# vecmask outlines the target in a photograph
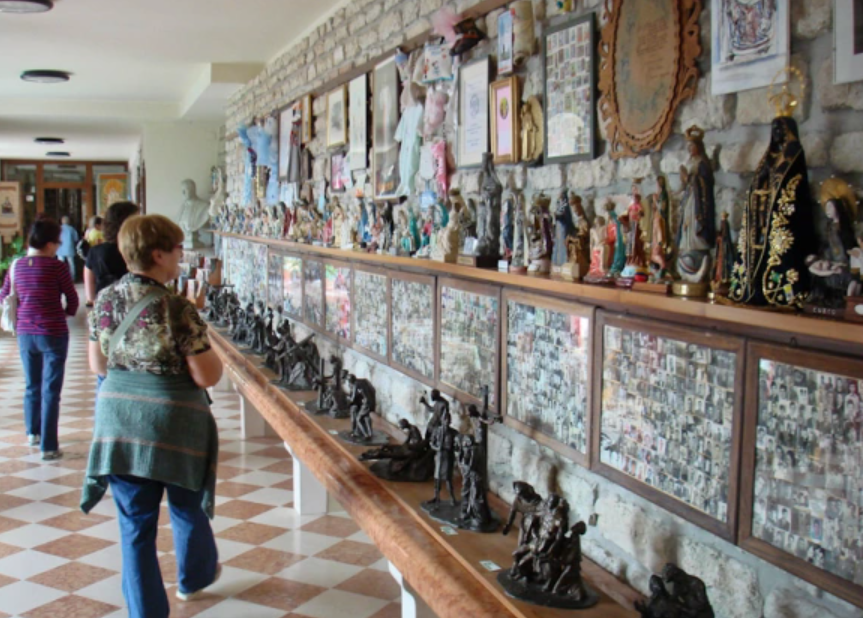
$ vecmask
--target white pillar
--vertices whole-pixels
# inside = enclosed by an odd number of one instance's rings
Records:
[[[265,437],[269,436],[267,421],[245,396],[240,395],[241,409],[241,423],[242,439]]]
[[[222,372],[222,376],[218,383],[211,388],[211,392],[229,393],[235,390],[235,387],[229,376],[229,372],[226,370]]]
[[[388,561],[388,567],[390,572],[401,588],[401,598],[402,618],[437,618],[437,616],[425,602],[416,592],[404,578],[400,572],[392,563]]]
[[[285,447],[291,455],[293,463],[293,489],[294,509],[301,515],[319,515],[328,513],[328,495],[326,489],[311,472],[308,467],[295,456],[287,442],[284,442]]]

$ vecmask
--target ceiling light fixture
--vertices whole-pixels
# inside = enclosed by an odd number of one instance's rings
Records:
[[[53,0],[0,0],[0,13],[28,14],[37,13],[43,13],[49,11],[53,8]]]
[[[65,140],[63,138],[53,137],[37,137],[34,141],[39,144],[64,144]]]
[[[59,83],[69,81],[71,74],[65,71],[53,70],[29,70],[23,72],[20,76],[22,80],[29,82],[48,84]]]
[[[69,157],[70,153],[69,152],[61,151],[54,151],[50,152],[46,152],[46,156],[61,157]]]

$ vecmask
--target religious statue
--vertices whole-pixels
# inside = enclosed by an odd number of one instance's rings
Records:
[[[712,301],[719,297],[727,296],[736,255],[736,250],[733,242],[729,220],[729,215],[726,211],[721,214],[721,222],[717,237],[716,257],[712,279],[710,284],[711,290],[708,296]]]
[[[509,194],[503,201],[501,216],[501,235],[500,242],[501,252],[500,257],[504,260],[508,261],[512,258],[514,237],[515,199],[513,195]]]
[[[526,224],[525,219],[526,213],[523,194],[519,193],[516,197],[515,202],[515,209],[513,231],[513,243],[512,256],[510,266],[510,272],[523,274],[527,272],[527,255]]]
[[[213,194],[210,199],[208,212],[210,217],[214,219],[221,217],[226,207],[227,193],[225,189],[224,174],[220,168],[214,167],[211,172],[215,178],[215,184],[213,188]]]
[[[314,414],[321,414],[326,413],[334,419],[349,418],[349,407],[346,394],[342,384],[343,377],[342,360],[333,353],[328,359],[333,368],[330,375],[325,374],[324,358],[320,358],[320,367],[314,385],[318,393],[317,399],[304,404],[305,409]]]
[[[575,225],[572,210],[570,206],[569,193],[565,188],[560,195],[554,215],[554,243],[552,254],[552,273],[557,275],[561,274],[562,269],[567,260],[567,240],[575,233]]]
[[[195,181],[186,178],[181,184],[183,200],[180,211],[178,222],[185,235],[183,249],[191,249],[212,244],[212,235],[204,231],[210,220],[209,203],[197,196]]]
[[[453,478],[455,466],[455,440],[458,432],[449,425],[451,418],[448,413],[441,418],[441,422],[436,426],[430,438],[430,447],[435,453],[434,486],[434,498],[421,504],[422,508],[431,514],[438,510],[441,505],[440,497],[442,485],[446,486],[450,496],[450,507],[458,507],[453,486]]]
[[[610,280],[609,268],[614,247],[614,241],[609,242],[609,224],[604,216],[596,216],[593,226],[590,231],[590,248],[591,254],[589,271],[584,280],[589,283],[606,283]],[[613,213],[614,203],[609,199],[605,205],[605,210]]]
[[[488,426],[502,421],[502,416],[489,414],[489,389],[487,385],[483,390],[483,408],[481,412],[474,403],[467,406],[468,417],[474,433],[458,436],[456,442],[457,460],[462,477],[462,496],[460,518],[454,522],[458,527],[478,532],[495,532],[499,526],[499,520],[489,507],[487,498],[488,486]]]
[[[625,265],[616,284],[625,286],[637,281],[646,281],[648,274],[644,238],[644,228],[645,210],[641,200],[640,180],[632,185],[632,200],[625,215],[620,218],[621,224],[625,232],[624,240],[626,255]]]
[[[271,331],[268,335],[268,343],[263,366],[274,371],[276,370],[276,362],[277,356],[282,353],[287,345],[286,341],[293,341],[291,334],[291,326],[289,320],[285,320],[276,327],[275,331]]]
[[[543,116],[542,105],[537,96],[533,94],[522,106],[520,112],[520,130],[521,144],[520,155],[521,161],[533,164],[539,161],[543,153]]]
[[[481,267],[496,266],[500,251],[499,247],[500,233],[500,215],[503,187],[495,171],[493,163],[493,154],[484,152],[483,159],[481,194],[480,203],[477,214],[477,236],[478,240],[476,253],[477,257],[476,265]]]
[[[438,233],[436,245],[433,249],[430,258],[436,261],[448,263],[457,263],[459,252],[460,223],[459,200],[452,200],[448,214],[446,226]],[[440,208],[445,208],[442,204]],[[461,205],[465,202],[461,201]]]
[[[406,441],[399,445],[387,445],[366,451],[359,456],[361,461],[376,461],[370,467],[370,471],[380,478],[393,481],[412,482],[425,482],[431,479],[434,473],[434,453],[418,428],[407,420],[403,418],[398,421],[398,428],[406,434]]]
[[[572,281],[580,281],[588,272],[590,261],[590,227],[584,207],[580,196],[570,193],[569,200],[569,206],[574,215],[574,231],[566,238],[567,259],[561,270],[561,275],[566,279]]]
[[[315,334],[311,334],[301,341],[293,344],[289,342],[284,351],[277,356],[276,361],[280,377],[272,382],[291,391],[309,391],[314,390],[315,381],[318,377],[318,372],[320,361],[320,355],[316,345],[313,340]]]
[[[415,222],[409,219],[409,214],[407,206],[405,207],[399,210],[396,216],[395,247],[397,254],[403,256],[409,256],[418,249],[414,235],[411,229],[411,222],[415,229]]]
[[[376,411],[376,390],[369,380],[344,371],[343,376],[349,390],[348,401],[351,424],[350,430],[338,432],[339,437],[350,444],[375,445],[383,445],[389,442],[388,437],[381,432],[373,430],[372,413]]]
[[[650,261],[649,265],[651,282],[655,283],[665,280],[668,275],[668,264],[671,254],[669,238],[670,210],[670,201],[667,186],[667,178],[661,175],[657,177],[657,192],[651,196],[652,206]]]
[[[425,434],[425,440],[429,441],[432,435],[439,425],[443,424],[450,425],[450,408],[449,403],[442,395],[438,389],[432,389],[428,399],[423,395],[420,399],[420,404],[432,415],[426,427]]]
[[[250,128],[243,123],[238,126],[237,130],[238,136],[245,148],[244,158],[243,184],[241,205],[246,206],[252,202],[254,198],[254,180],[256,173],[257,160],[258,156],[256,152],[251,138],[249,134]]]
[[[667,563],[664,568],[661,575],[652,575],[649,584],[651,595],[647,601],[636,601],[635,608],[640,614],[642,618],[714,618],[714,612],[707,596],[705,584],[702,580],[687,573],[672,563]]]
[[[544,193],[534,194],[529,211],[527,215],[525,232],[529,263],[528,268],[528,273],[533,275],[548,274],[551,270],[551,257],[553,249],[553,244],[549,211],[550,199]]]
[[[613,202],[609,201],[606,205],[609,220],[606,231],[607,242],[611,251],[611,262],[609,266],[609,276],[616,279],[624,269],[626,264],[626,245],[621,222],[616,212],[616,208]]]
[[[468,200],[467,204],[461,195],[460,189],[452,188],[449,192],[449,196],[458,213],[458,222],[460,229],[460,235],[459,252],[468,255],[473,255],[476,247],[477,221],[476,206],[474,200]]]
[[[583,580],[581,574],[582,549],[581,538],[586,532],[586,525],[582,521],[570,526],[568,502],[560,495],[553,493],[544,499],[527,483],[515,482],[516,497],[503,533],[507,535],[518,512],[522,514],[521,530],[518,546],[513,553],[513,563],[510,569],[502,572],[497,578],[508,594],[518,599],[540,605],[564,609],[582,609],[591,607],[599,601],[599,596]]]

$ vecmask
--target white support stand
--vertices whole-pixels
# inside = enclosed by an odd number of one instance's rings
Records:
[[[401,588],[401,598],[402,618],[437,618],[437,616],[429,607],[404,578],[392,562],[388,562],[388,567],[391,574]]]
[[[245,396],[240,395],[241,409],[241,425],[242,439],[265,437],[271,434],[266,420]]]
[[[222,372],[222,376],[218,383],[211,388],[211,392],[228,393],[232,392],[236,390],[236,388],[234,384],[231,380],[229,376],[229,372],[226,370]]]
[[[291,454],[293,462],[293,489],[294,509],[301,515],[319,515],[328,513],[328,495],[325,487],[315,477],[306,465],[301,462],[290,449],[289,445],[285,442],[285,448]]]

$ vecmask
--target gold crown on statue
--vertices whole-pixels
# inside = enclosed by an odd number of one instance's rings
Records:
[[[685,133],[687,140],[692,141],[702,141],[706,132],[697,125],[693,125],[687,129]]]
[[[791,117],[800,100],[802,100],[805,94],[806,86],[805,80],[800,70],[793,66],[789,66],[780,70],[773,79],[769,88],[769,94],[768,99],[775,109],[777,117]],[[792,87],[795,83],[795,77],[800,90],[798,94],[792,93]],[[774,91],[778,82],[781,78],[783,81],[781,89],[777,92]]]

